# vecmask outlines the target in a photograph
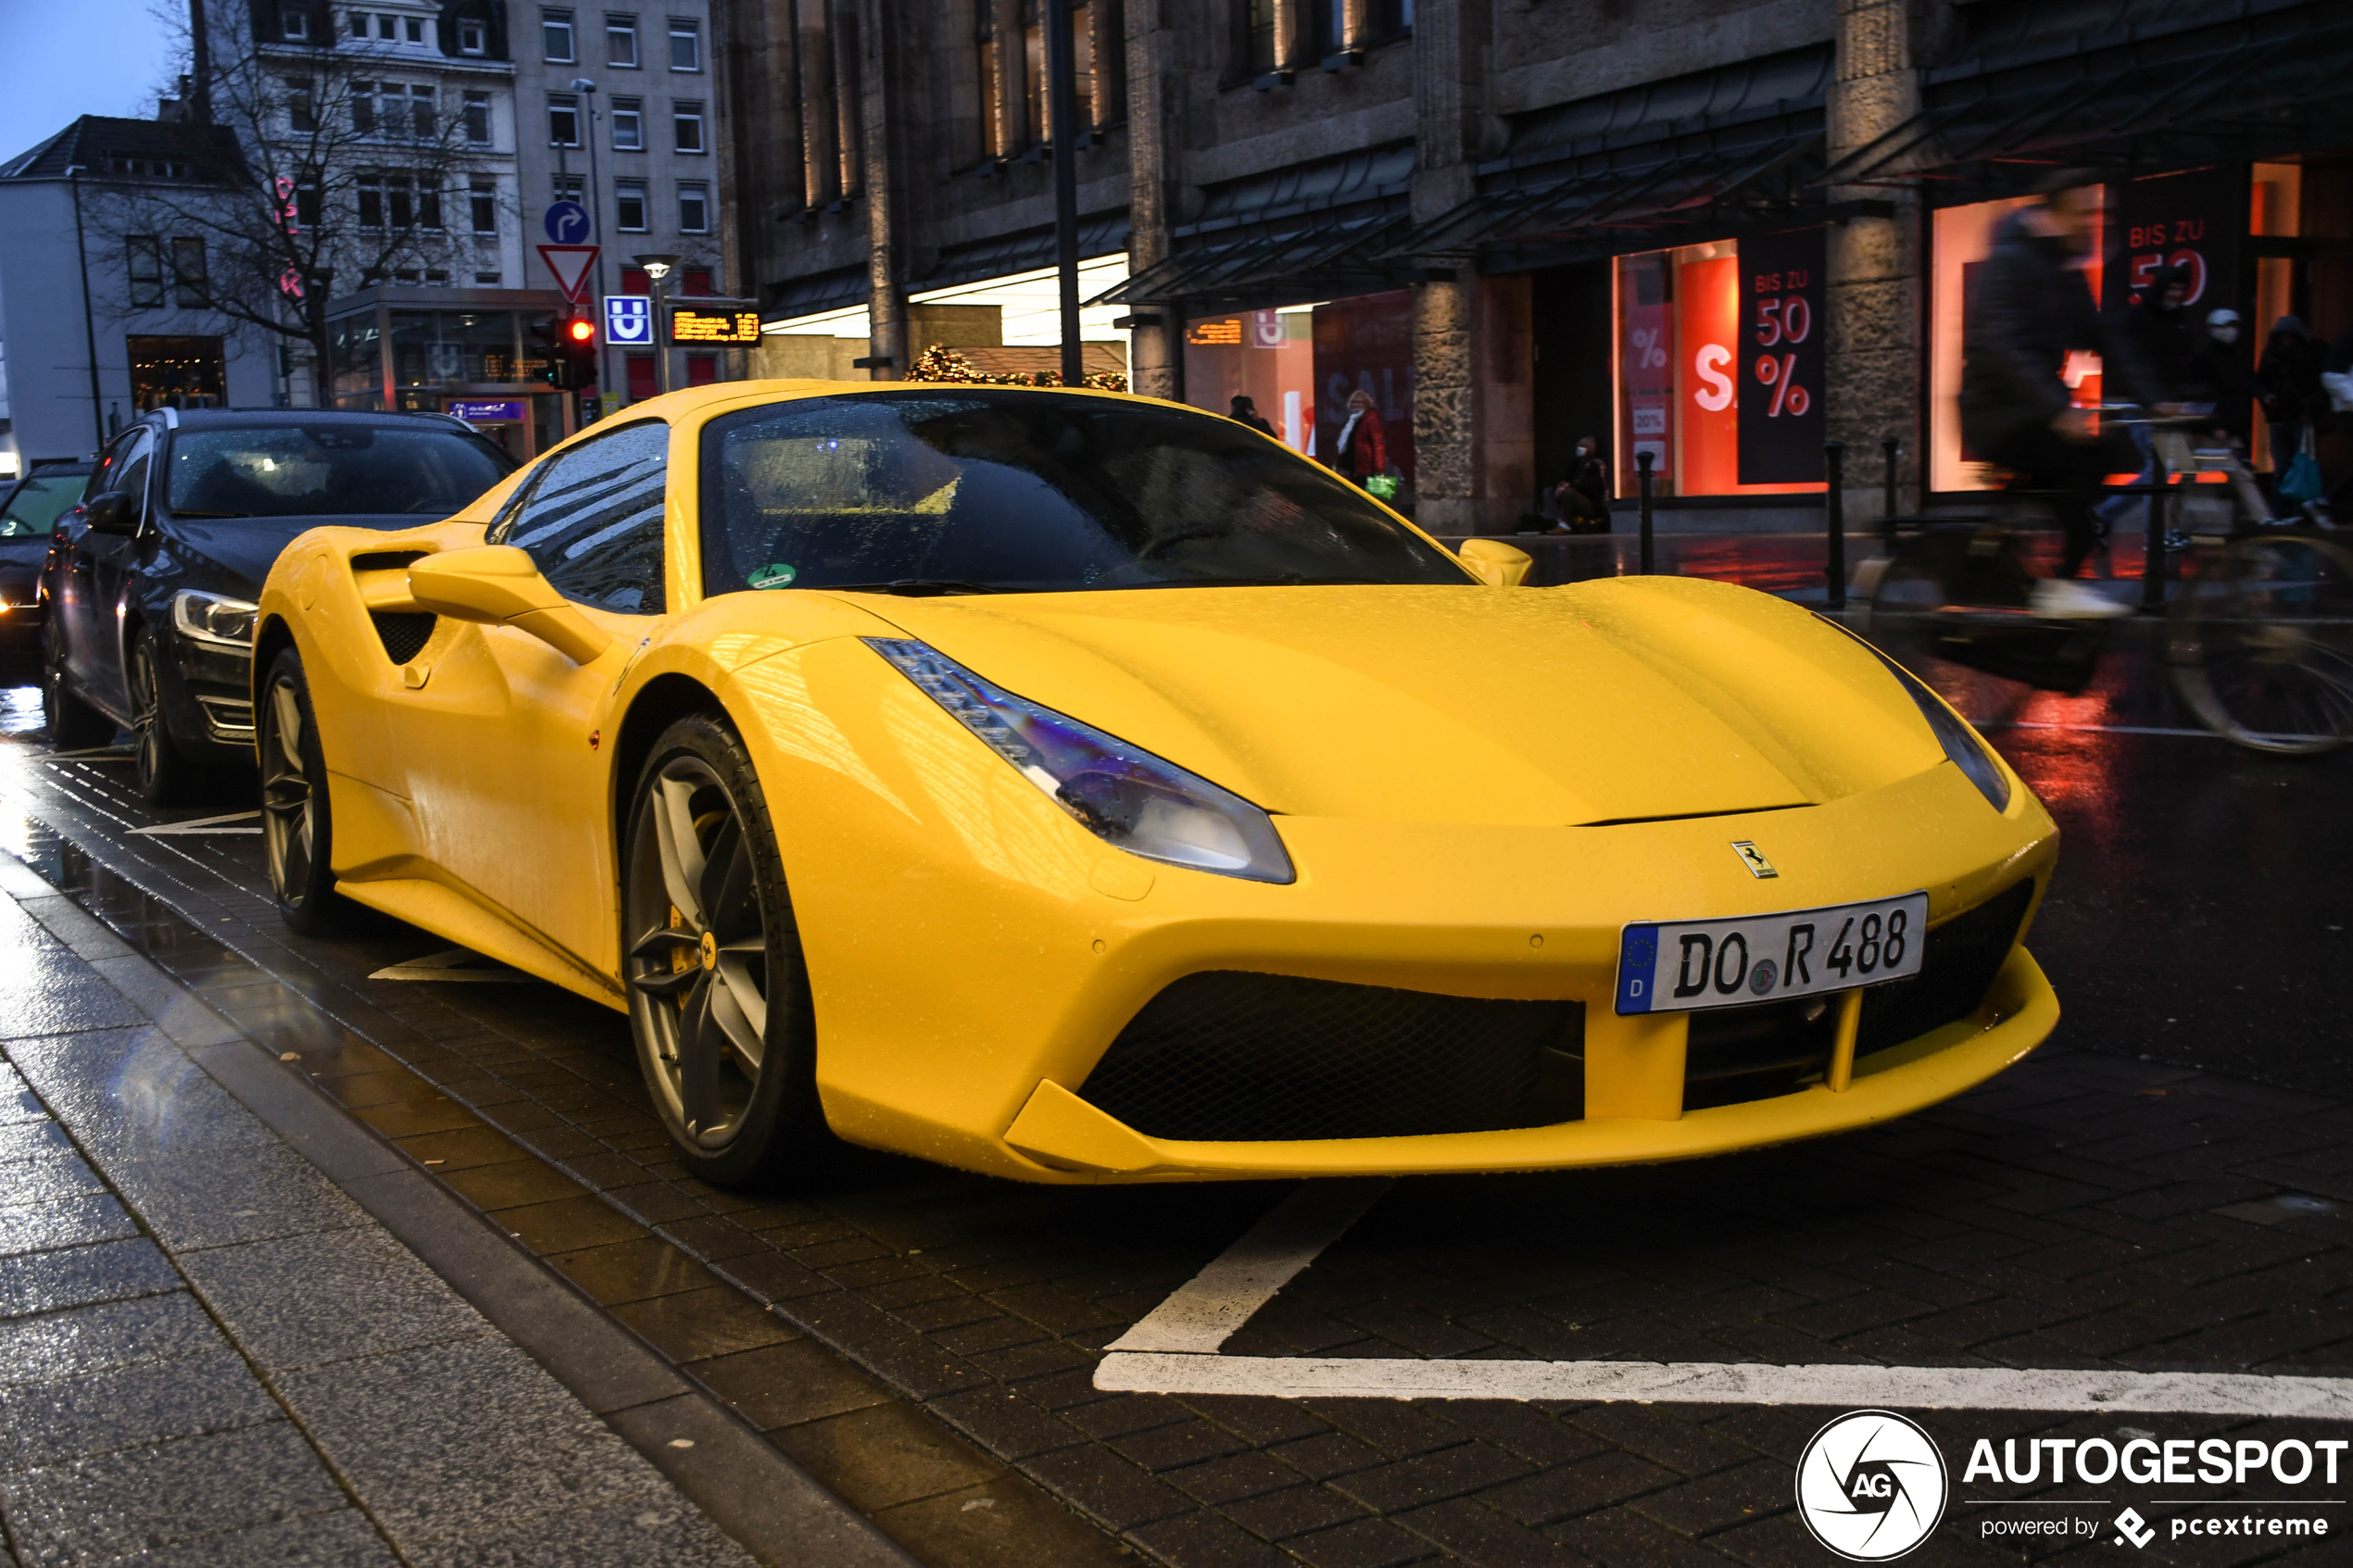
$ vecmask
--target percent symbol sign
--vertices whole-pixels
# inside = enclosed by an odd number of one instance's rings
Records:
[[[1793,416],[1804,416],[1811,400],[1806,389],[1795,383],[1796,356],[1793,354],[1777,357],[1768,353],[1759,357],[1755,365],[1755,375],[1759,383],[1775,387],[1768,417],[1779,417],[1785,409]]]
[[[1659,332],[1655,328],[1637,328],[1630,334],[1632,345],[1638,350],[1637,367],[1645,369],[1665,367],[1667,362],[1666,351],[1658,343]]]

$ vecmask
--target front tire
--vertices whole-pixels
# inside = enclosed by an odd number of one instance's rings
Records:
[[[164,711],[156,639],[144,627],[133,633],[128,656],[129,693],[132,703],[134,779],[139,798],[151,807],[167,807],[178,804],[189,796],[195,770],[171,738]]]
[[[104,746],[111,739],[117,728],[112,720],[71,693],[66,683],[65,656],[60,634],[53,623],[44,627],[43,638],[44,659],[43,709],[53,750],[80,750]]]
[[[692,1173],[721,1187],[761,1185],[810,1161],[830,1145],[814,1086],[814,1022],[806,966],[763,795],[740,739],[718,719],[696,715],[674,723],[659,740],[633,792],[623,863],[623,972],[639,1061],[660,1115]]]
[[[348,906],[334,890],[331,869],[332,830],[326,769],[298,653],[288,647],[275,658],[260,690],[257,716],[265,847],[272,894],[284,924],[303,935],[322,935],[340,924]]]

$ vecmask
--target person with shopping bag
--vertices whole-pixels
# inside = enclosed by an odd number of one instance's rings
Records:
[[[1334,445],[1333,468],[1364,488],[1372,489],[1371,481],[1389,477],[1389,456],[1384,423],[1371,394],[1361,389],[1352,394],[1348,401],[1349,415]]]

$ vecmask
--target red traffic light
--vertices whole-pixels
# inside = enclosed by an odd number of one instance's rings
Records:
[[[595,324],[588,319],[576,317],[567,322],[565,332],[570,341],[576,345],[585,345],[592,342],[596,334]]]

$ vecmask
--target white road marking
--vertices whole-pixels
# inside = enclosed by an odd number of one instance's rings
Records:
[[[368,976],[371,980],[451,983],[529,983],[533,977],[469,949],[452,948],[377,970]]]
[[[1849,1408],[2123,1411],[2353,1420],[2353,1379],[2223,1374],[2095,1372],[2028,1369],[1602,1361],[1439,1361],[1114,1353],[1100,1362],[1094,1382],[1100,1389],[1185,1395],[1241,1395],[1296,1399],[1356,1398],[1805,1405]]]
[[[1188,1283],[1107,1348],[1114,1352],[1186,1352],[1195,1356],[1214,1355],[1229,1336],[1363,1215],[1392,1185],[1387,1177],[1303,1183]]]
[[[1277,1204],[1222,1254],[1108,1347],[1094,1374],[1093,1386],[1105,1391],[1288,1398],[1416,1399],[1837,1406],[1848,1408],[2129,1411],[2353,1420],[2353,1379],[2286,1375],[1849,1364],[1671,1363],[1617,1361],[1553,1361],[1498,1359],[1432,1360],[1245,1356],[1218,1354],[1225,1341],[1366,1212],[1392,1185],[1388,1178],[1306,1182]]]
[[[130,830],[130,835],[223,834],[260,834],[263,830],[258,826],[239,827],[222,825],[248,822],[260,818],[261,812],[257,809],[208,818],[133,829]]]

